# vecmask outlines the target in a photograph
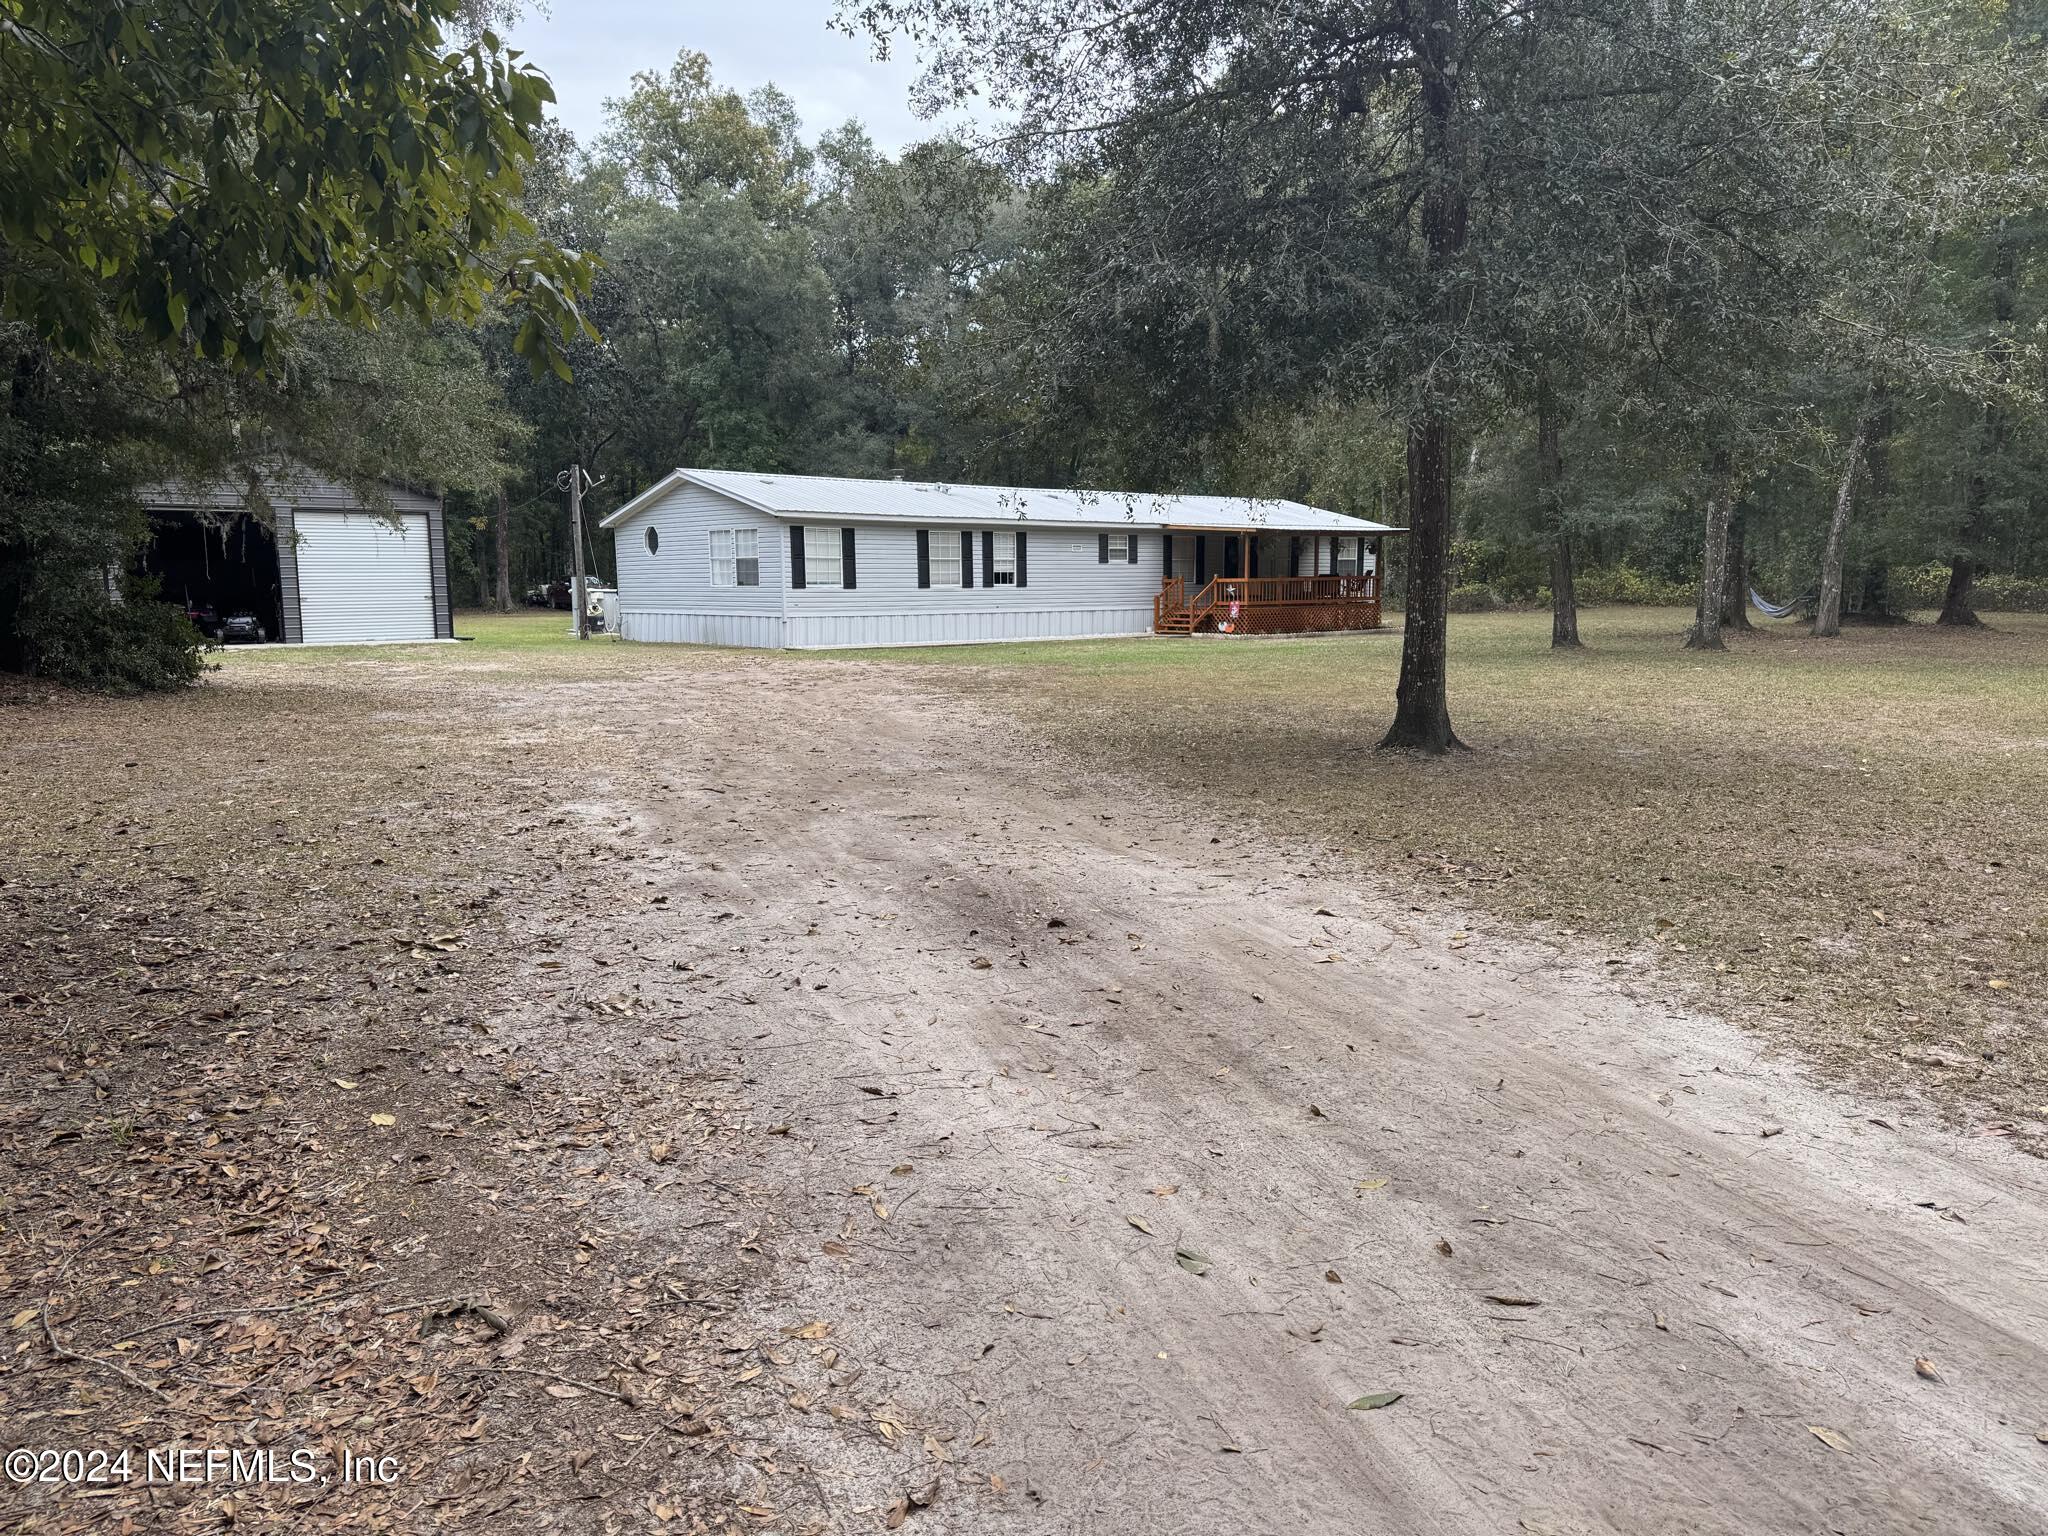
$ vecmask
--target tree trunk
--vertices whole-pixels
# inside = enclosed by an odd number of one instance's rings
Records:
[[[1819,595],[1813,631],[1814,637],[1839,637],[1841,620],[1843,551],[1845,534],[1853,507],[1857,481],[1864,468],[1875,403],[1874,391],[1857,413],[1823,554]]]
[[[1723,630],[1751,631],[1754,627],[1748,616],[1747,592],[1749,567],[1746,555],[1746,534],[1747,510],[1732,507],[1722,592],[1721,623]]]
[[[1725,650],[1721,625],[1722,596],[1727,573],[1728,532],[1732,506],[1732,485],[1726,470],[1718,460],[1712,472],[1707,495],[1701,585],[1695,623],[1685,642],[1687,649]]]
[[[486,553],[486,534],[480,521],[476,527],[473,548],[478,584],[478,606],[487,611],[491,606],[490,575]]]
[[[1537,403],[1539,496],[1551,542],[1552,649],[1582,649],[1576,608],[1574,552],[1562,504],[1563,469],[1556,401],[1547,376],[1540,383]]]
[[[1976,563],[1966,556],[1958,555],[1951,560],[1950,576],[1943,603],[1936,622],[1940,625],[1955,627],[1982,627],[1982,621],[1969,602],[1976,575]]]
[[[1430,394],[1410,413],[1408,435],[1410,538],[1403,648],[1395,717],[1379,748],[1437,754],[1465,746],[1452,730],[1447,703],[1447,611],[1454,425],[1451,413],[1458,389],[1447,364],[1433,362],[1423,381]],[[1409,37],[1419,62],[1425,190],[1420,211],[1427,270],[1435,281],[1438,295],[1431,318],[1444,330],[1459,325],[1462,309],[1453,276],[1466,247],[1468,207],[1458,120],[1458,0],[1425,0]]]
[[[501,484],[497,492],[495,528],[496,588],[497,605],[500,611],[510,613],[513,605],[510,568],[511,513],[505,489]]]
[[[1450,535],[1451,424],[1441,411],[1427,414],[1410,428],[1408,443],[1411,533],[1408,539],[1408,586],[1396,716],[1379,748],[1412,750],[1437,755],[1463,746],[1450,725],[1447,701],[1447,603]]]
[[[1551,566],[1553,625],[1551,645],[1553,649],[1584,649],[1579,635],[1575,590],[1575,567],[1570,532],[1560,526],[1552,535]]]

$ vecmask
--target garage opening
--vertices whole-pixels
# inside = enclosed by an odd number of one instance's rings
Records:
[[[272,530],[244,512],[220,523],[193,512],[151,508],[151,537],[142,554],[143,572],[157,579],[163,600],[183,604],[189,618],[210,638],[232,642],[283,640],[281,576],[277,542]]]

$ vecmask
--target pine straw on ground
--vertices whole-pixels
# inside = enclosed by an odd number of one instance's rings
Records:
[[[1838,642],[1815,642],[1791,624],[1734,637],[1726,656],[1681,650],[1686,615],[1668,610],[1602,610],[1585,615],[1586,652],[1551,654],[1546,614],[1454,617],[1451,696],[1454,724],[1475,752],[1432,762],[1377,754],[1399,666],[1398,636],[1283,641],[1155,640],[932,653],[933,676],[1011,700],[1078,770],[1140,774],[1187,795],[1203,814],[1247,817],[1283,835],[1356,850],[1399,898],[1460,904],[1592,946],[1632,968],[1647,955],[1702,1006],[1722,1012],[1873,1097],[1922,1097],[2035,1145],[2048,1108],[2048,619],[2000,614],[1986,631],[1851,628]]]
[[[0,927],[7,955],[0,991],[0,1154],[9,1170],[0,1212],[1,1448],[132,1450],[126,1477],[0,1492],[11,1530],[818,1530],[830,1524],[806,1472],[762,1429],[834,1362],[830,1345],[749,1316],[776,1258],[769,1198],[757,1178],[759,1135],[724,1076],[665,1058],[654,1020],[643,1065],[629,1076],[577,1062],[576,1039],[596,1014],[633,1017],[605,915],[632,866],[599,814],[576,811],[587,684],[619,665],[585,656],[554,664],[560,695],[491,683],[500,673],[455,652],[409,663],[398,653],[237,674],[179,697],[110,703],[14,685],[0,701]],[[144,1452],[252,1451],[274,1449],[282,1475],[206,1479],[193,1464],[151,1478]],[[919,1437],[851,1392],[837,1428],[887,1456]],[[696,1215],[686,1231],[650,1231],[630,1218],[637,1197],[657,1188]],[[391,1459],[392,1482],[339,1482],[341,1452]],[[516,957],[548,981],[508,994]],[[292,1482],[292,1453],[307,1452],[323,1482]]]

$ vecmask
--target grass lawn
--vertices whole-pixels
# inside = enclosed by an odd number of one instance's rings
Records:
[[[1146,639],[788,655],[770,665],[837,666],[850,659],[914,672],[936,687],[969,691],[1019,713],[1079,772],[1133,773],[1187,798],[1192,814],[1244,818],[1278,834],[1356,851],[1395,891],[1562,933],[1697,985],[1701,1001],[1793,1045],[1814,1062],[1888,1091],[1923,1091],[2020,1119],[2048,1115],[2048,637],[2048,617],[1999,614],[1986,632],[1854,628],[1837,642],[1815,642],[1790,623],[1735,637],[1722,657],[1682,651],[1683,611],[1615,608],[1584,615],[1585,653],[1552,655],[1546,613],[1455,616],[1452,627],[1452,719],[1475,752],[1430,762],[1373,752],[1389,718],[1399,659],[1398,635],[1296,640]],[[533,670],[584,683],[626,669],[694,670],[714,652],[572,640],[562,614],[458,615],[464,646],[235,652],[225,665],[274,667],[316,657],[369,669],[404,664]]]
[[[1397,887],[1583,937],[1623,958],[1652,952],[1666,970],[1701,986],[1701,1001],[1789,1040],[1818,1063],[1894,1091],[1929,1089],[2018,1118],[2048,1113],[2048,617],[2000,614],[1986,632],[1854,628],[1837,642],[1816,642],[1791,623],[1736,637],[1722,657],[1681,650],[1685,611],[1609,608],[1584,615],[1585,653],[1552,655],[1547,614],[1456,616],[1452,624],[1451,713],[1472,754],[1427,762],[1373,753],[1390,715],[1400,652],[1396,636],[1300,640],[1146,640],[879,653],[899,665],[957,671],[957,685],[1006,695],[1081,767],[1143,774],[1214,812],[1361,851]]]

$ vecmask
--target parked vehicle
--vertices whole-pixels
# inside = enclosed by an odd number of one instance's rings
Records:
[[[253,643],[258,644],[265,643],[268,637],[264,627],[254,614],[244,611],[228,615],[221,623],[218,638],[221,644]]]
[[[212,605],[195,603],[188,601],[185,606],[185,617],[208,638],[219,639],[221,621],[219,613]]]

